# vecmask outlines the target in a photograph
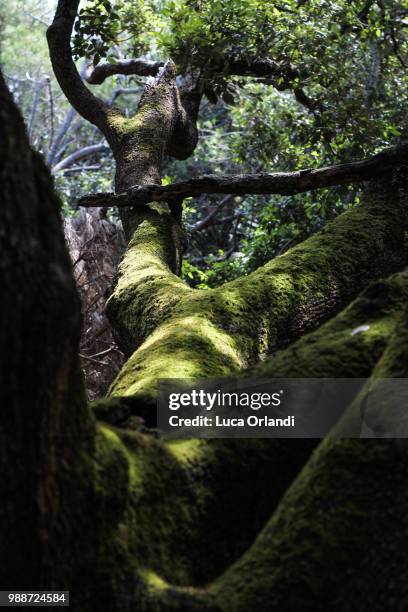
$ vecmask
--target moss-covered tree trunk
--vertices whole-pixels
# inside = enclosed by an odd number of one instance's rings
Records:
[[[129,397],[128,404],[144,403],[156,394],[156,380],[161,377],[195,378],[228,375],[246,368],[293,341],[341,309],[372,280],[402,268],[406,260],[406,251],[404,223],[408,213],[407,199],[401,187],[405,179],[391,174],[372,182],[360,205],[344,213],[317,234],[249,275],[212,290],[191,290],[173,272],[169,262],[169,245],[173,230],[154,204],[136,210],[139,224],[119,269],[118,283],[108,305],[108,311],[122,346],[129,352],[134,351],[110,389],[111,396]]]
[[[163,203],[130,210],[124,221],[131,238],[108,309],[119,339],[131,357],[111,389],[111,397],[96,407],[97,424],[86,407],[76,353],[80,326],[78,302],[61,231],[58,204],[43,164],[29,149],[20,118],[2,82],[0,86],[1,188],[3,204],[1,227],[3,307],[0,323],[2,385],[0,408],[2,503],[0,510],[1,587],[71,588],[72,610],[153,611],[341,610],[346,596],[357,610],[406,609],[405,513],[405,446],[395,442],[332,440],[194,440],[166,443],[124,426],[129,414],[141,414],[153,423],[156,383],[158,376],[195,377],[246,373],[264,376],[390,376],[406,374],[406,324],[407,278],[404,273],[378,280],[406,266],[405,228],[407,219],[406,176],[403,171],[386,174],[371,184],[360,206],[346,212],[312,238],[247,277],[207,292],[191,291],[177,276],[180,260],[180,230],[177,216]],[[170,66],[141,104],[132,126],[112,123],[117,140],[118,182],[160,179],[160,159],[166,148],[173,148],[181,113]],[[162,141],[138,122],[144,113],[162,123]],[[359,397],[336,425],[345,428],[358,407]],[[351,335],[354,326],[369,321],[367,333]],[[377,582],[371,577],[381,568],[383,574]],[[345,585],[338,576],[352,576]],[[373,541],[375,554],[366,544]]]

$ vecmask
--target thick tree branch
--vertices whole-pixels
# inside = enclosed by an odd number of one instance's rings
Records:
[[[284,90],[290,88],[295,80],[306,76],[296,67],[291,64],[283,64],[267,58],[256,58],[248,59],[226,58],[224,66],[209,66],[211,71],[225,72],[234,76],[254,77],[262,78],[265,83],[270,84],[280,90]],[[156,76],[160,68],[164,66],[164,61],[153,61],[142,58],[138,58],[130,60],[122,60],[112,64],[108,62],[102,62],[93,68],[89,67],[85,78],[89,84],[102,84],[109,76],[119,75]],[[299,85],[294,90],[295,97],[299,103],[305,106],[312,112],[318,108],[319,103],[309,97]]]
[[[159,204],[137,207],[134,212],[142,221],[119,268],[117,285],[108,302],[108,314],[118,336],[119,346],[128,354],[138,347],[112,386],[111,394],[117,396],[150,395],[155,393],[156,379],[165,367],[168,378],[225,375],[252,363],[297,337],[340,308],[368,282],[389,272],[401,269],[406,263],[406,246],[404,240],[404,225],[406,221],[406,197],[400,196],[391,175],[373,182],[359,205],[341,215],[321,232],[247,276],[212,290],[198,293],[184,285],[171,272],[165,246],[169,236]],[[203,347],[203,360],[197,361],[197,346]],[[242,316],[248,306],[252,317]]]
[[[291,64],[283,64],[272,60],[268,58],[230,58],[226,57],[226,66],[222,66],[222,71],[237,76],[266,77],[274,76],[292,80],[301,76],[300,72],[296,67]],[[102,62],[94,68],[89,70],[85,78],[91,84],[101,84],[107,78],[114,75],[156,76],[160,68],[164,66],[164,61],[153,61],[142,58],[136,58],[131,60],[125,60],[117,61],[114,65],[107,62]],[[211,70],[214,66],[210,66]]]
[[[106,125],[107,106],[103,101],[92,94],[83,83],[72,58],[70,43],[71,34],[80,0],[59,0],[57,8],[52,25],[47,29],[47,37],[53,70],[61,88],[72,106],[86,119],[97,126],[103,131]]]
[[[107,77],[118,75],[156,76],[160,68],[164,66],[165,62],[161,61],[153,61],[142,58],[135,58],[137,59],[119,61],[114,64],[107,62],[101,62],[95,68],[90,67],[85,77],[86,81],[91,84],[102,84]]]
[[[289,63],[284,64],[270,59],[271,58],[243,58],[233,59],[227,58],[228,65],[227,68],[227,72],[232,75],[240,76],[261,77],[281,77],[286,81],[290,80],[291,81],[304,76],[297,67]]]
[[[220,176],[214,175],[206,175],[186,181],[163,186],[153,184],[133,187],[125,192],[115,195],[111,193],[91,194],[79,199],[79,205],[86,207],[112,206],[123,207],[142,205],[152,201],[166,201],[205,194],[211,194],[215,193],[240,195],[251,194],[270,194],[289,195],[331,186],[366,181],[391,169],[408,163],[408,144],[389,148],[378,154],[366,160],[331,166],[318,169],[306,169],[293,172],[245,174]]]

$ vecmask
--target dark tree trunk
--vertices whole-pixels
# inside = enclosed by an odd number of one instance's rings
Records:
[[[0,481],[1,493],[0,518],[1,588],[61,588],[69,583],[73,564],[80,563],[78,546],[85,524],[81,517],[91,475],[89,467],[93,444],[94,421],[87,409],[77,353],[81,322],[79,302],[71,270],[71,265],[64,243],[60,215],[60,203],[54,193],[49,174],[39,156],[30,150],[23,122],[0,76],[0,183],[1,217],[0,249],[1,253],[0,282],[2,289],[0,320],[0,412]]]

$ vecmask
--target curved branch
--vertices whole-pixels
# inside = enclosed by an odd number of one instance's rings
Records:
[[[123,60],[112,64],[108,62],[102,62],[92,69],[89,69],[87,74],[85,76],[86,81],[91,84],[102,84],[107,77],[118,75],[156,76],[160,68],[164,66],[165,62],[161,61],[153,61],[142,58],[136,58],[131,60]]]
[[[59,0],[53,22],[47,31],[47,37],[51,61],[55,75],[62,90],[73,107],[86,119],[104,131],[106,127],[107,106],[102,100],[92,94],[83,83],[72,58],[70,39],[80,0]]]
[[[145,204],[152,201],[166,201],[207,194],[233,194],[237,195],[254,194],[266,194],[291,195],[320,188],[365,181],[389,171],[393,168],[408,163],[408,144],[389,148],[366,160],[330,166],[318,169],[306,169],[293,172],[227,175],[223,176],[211,175],[205,175],[186,181],[163,186],[153,184],[140,186],[135,186],[127,191],[116,195],[110,193],[90,194],[80,199],[79,205],[86,207],[102,206],[112,206],[125,207]]]
[[[223,65],[219,67],[219,71],[226,72],[233,76],[255,77],[262,78],[263,82],[272,85],[281,91],[292,87],[295,80],[306,77],[298,68],[289,63],[283,64],[267,58],[230,58],[226,57]],[[141,58],[118,61],[114,64],[105,61],[92,68],[90,66],[85,77],[86,81],[91,84],[102,84],[106,78],[116,75],[156,76],[164,65],[164,61],[154,61]],[[301,87],[297,86],[293,91],[298,102],[306,107],[311,113],[317,109],[320,103],[310,98]],[[209,66],[212,71],[216,70],[218,66]]]
[[[105,143],[100,143],[84,147],[74,152],[52,167],[52,173],[55,174],[69,167],[76,161],[83,158],[88,157],[97,153],[105,152],[111,150]]]

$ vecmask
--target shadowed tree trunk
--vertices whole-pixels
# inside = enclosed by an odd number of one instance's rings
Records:
[[[80,330],[80,309],[69,258],[64,244],[60,216],[60,203],[53,190],[50,176],[38,154],[30,150],[22,119],[15,107],[1,76],[0,85],[0,187],[2,208],[0,233],[2,304],[0,320],[1,357],[1,375],[0,396],[1,418],[0,431],[1,495],[2,503],[0,507],[2,588],[31,587],[37,584],[44,588],[57,588],[58,584],[69,584],[74,566],[81,566],[78,544],[86,526],[86,521],[81,520],[82,509],[89,492],[89,483],[92,476],[92,459],[94,431],[93,419],[87,407],[77,353]]]

